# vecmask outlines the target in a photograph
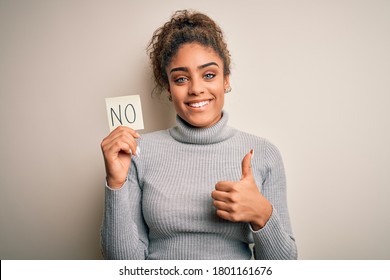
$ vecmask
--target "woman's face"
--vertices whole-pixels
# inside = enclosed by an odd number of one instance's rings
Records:
[[[224,100],[225,89],[229,87],[229,76],[224,77],[224,68],[223,61],[212,48],[203,46],[197,43],[189,43],[181,46],[169,65],[166,70],[169,81],[169,89],[175,109],[178,115],[188,123],[193,126],[203,128],[209,127],[218,122],[221,117]]]

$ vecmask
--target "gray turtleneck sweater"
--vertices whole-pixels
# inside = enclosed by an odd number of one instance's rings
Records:
[[[234,129],[227,125],[228,117],[225,111],[222,118],[214,127],[201,129],[191,127],[177,116],[177,125],[171,129],[144,134],[138,141],[141,152],[140,157],[133,157],[127,180],[121,188],[116,190],[110,189],[106,184],[105,212],[101,232],[102,251],[105,258],[112,259],[251,259],[252,253],[249,244],[254,243],[254,259],[297,259],[297,251],[291,228],[287,206],[284,168],[280,154],[276,147],[266,140]],[[272,204],[273,212],[266,225],[258,231],[253,231],[249,223],[227,221],[218,217],[212,201],[211,193],[218,181],[239,181],[242,173],[241,164],[243,158],[253,147],[254,153],[252,160],[252,171],[258,187],[262,193]]]

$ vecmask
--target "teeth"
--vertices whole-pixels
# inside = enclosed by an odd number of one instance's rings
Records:
[[[198,108],[206,105],[210,102],[208,101],[201,101],[203,102],[193,103],[192,103],[187,104],[191,107],[193,107]]]

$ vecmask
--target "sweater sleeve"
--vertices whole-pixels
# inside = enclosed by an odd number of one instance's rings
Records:
[[[104,259],[146,259],[148,254],[147,250],[148,246],[148,230],[143,218],[141,205],[142,191],[139,185],[137,173],[134,163],[132,163],[127,180],[120,189],[111,189],[106,184],[105,193],[105,208],[101,231],[101,248]]]
[[[255,245],[254,250],[254,255],[255,259],[271,259],[275,260],[280,259],[297,259],[297,249],[294,237],[293,237],[287,205],[287,195],[285,174],[282,159],[279,151],[275,146],[268,142],[265,155],[266,172],[262,187],[262,193],[270,202],[272,204],[273,210],[270,218],[264,227],[257,231],[252,230]]]

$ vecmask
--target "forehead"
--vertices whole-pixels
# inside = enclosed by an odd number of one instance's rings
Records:
[[[168,69],[175,67],[197,67],[204,64],[211,62],[216,62],[222,69],[223,65],[222,60],[218,54],[210,47],[204,46],[200,44],[196,43],[188,43],[181,46],[178,50],[176,54],[172,59],[170,64],[168,65]]]

